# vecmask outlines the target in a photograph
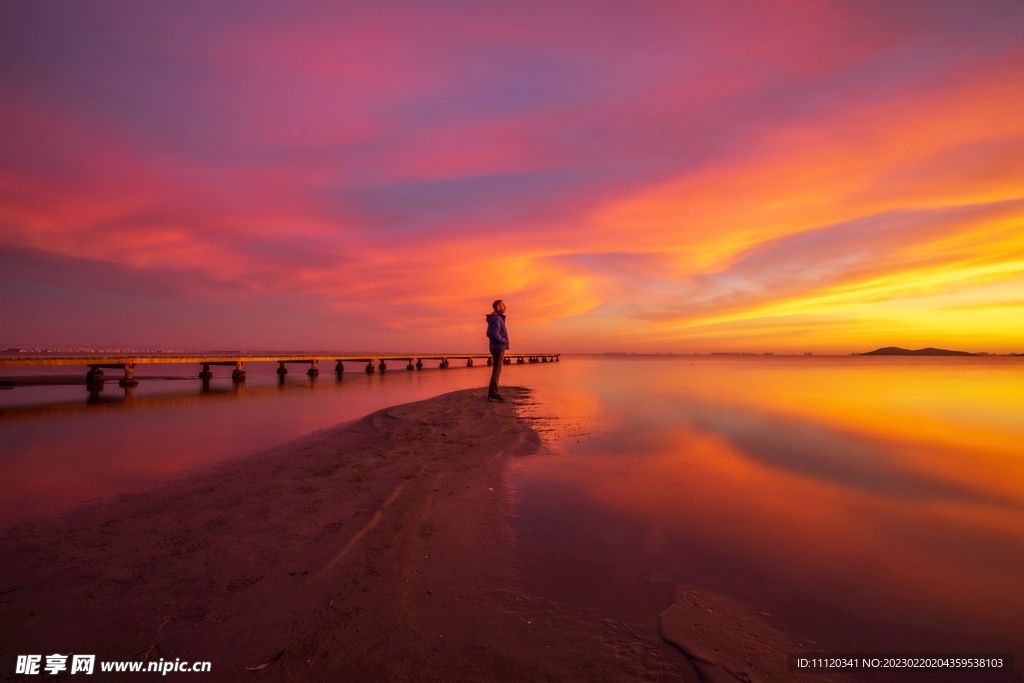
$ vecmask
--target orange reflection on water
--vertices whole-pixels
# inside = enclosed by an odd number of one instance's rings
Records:
[[[621,361],[592,367],[600,376],[579,376],[572,391],[550,389],[548,401],[574,404],[577,391],[601,396],[601,408],[589,418],[590,433],[563,439],[552,456],[529,463],[521,472],[526,519],[540,494],[582,501],[566,529],[629,519],[646,539],[643,552],[682,576],[762,604],[813,635],[884,651],[895,645],[938,652],[967,648],[1021,650],[1024,620],[1024,478],[1021,363],[966,361],[886,363],[860,359],[793,359]],[[641,564],[636,555],[607,561]]]
[[[857,438],[875,440],[899,466],[1001,498],[1024,499],[1024,405],[1024,364],[1017,359],[906,359],[892,358],[870,359],[857,357],[850,359],[810,359],[797,366],[801,359],[777,363],[754,361],[736,365],[701,368],[706,371],[675,385],[678,391],[699,394],[704,400],[822,425]],[[716,381],[708,381],[712,372]]]

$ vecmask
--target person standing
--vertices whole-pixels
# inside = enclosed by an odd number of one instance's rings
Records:
[[[494,301],[492,305],[493,311],[486,316],[487,324],[487,336],[489,340],[489,347],[492,359],[492,372],[488,392],[488,401],[505,401],[498,392],[498,383],[504,360],[505,351],[509,350],[509,342],[505,319],[506,306],[501,299]]]

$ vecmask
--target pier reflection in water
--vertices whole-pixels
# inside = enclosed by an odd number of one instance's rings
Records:
[[[118,403],[133,404],[135,392],[138,385],[129,384],[123,387],[116,387],[104,395],[105,380],[86,382],[86,389],[88,393],[87,405]],[[211,378],[201,377],[200,382],[200,393],[205,394],[214,393],[242,395],[245,391],[245,382],[233,382],[230,389],[219,387],[215,390],[211,389]],[[280,377],[277,384],[283,387],[286,378]],[[309,377],[309,384],[315,384],[317,377]]]

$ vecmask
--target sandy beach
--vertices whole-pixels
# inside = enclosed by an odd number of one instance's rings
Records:
[[[176,478],[151,490],[81,507],[65,515],[17,524],[0,535],[0,646],[6,679],[18,654],[94,653],[99,661],[210,661],[209,680],[484,681],[616,681],[781,680],[789,640],[737,607],[682,587],[664,613],[636,623],[527,594],[519,586],[515,535],[507,522],[514,513],[514,495],[507,478],[509,463],[542,447],[537,433],[516,414],[516,403],[528,400],[527,390],[510,388],[508,404],[488,403],[476,388],[390,408],[274,448]]]

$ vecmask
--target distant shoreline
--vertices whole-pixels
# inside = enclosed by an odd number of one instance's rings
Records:
[[[900,356],[973,356],[991,355],[952,350],[942,349],[930,347],[914,350],[905,349],[900,347],[883,347],[872,351],[859,354],[864,356],[875,355]]]

